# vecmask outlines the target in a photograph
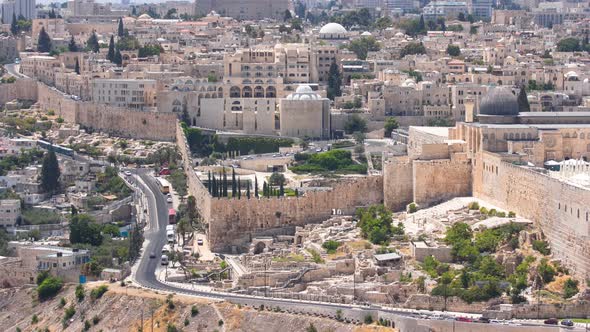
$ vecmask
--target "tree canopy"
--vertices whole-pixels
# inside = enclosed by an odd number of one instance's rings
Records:
[[[426,50],[424,46],[421,42],[413,42],[406,44],[402,49],[400,53],[400,58],[404,58],[407,55],[422,54],[426,54]]]
[[[39,33],[38,40],[37,50],[40,52],[50,52],[52,48],[52,44],[51,40],[44,27],[42,27]]]
[[[59,183],[60,171],[58,161],[55,153],[51,148],[45,155],[43,160],[41,172],[41,186],[45,192],[53,193],[59,189]]]
[[[349,44],[348,49],[356,54],[358,58],[362,60],[366,60],[369,51],[380,51],[380,46],[376,39],[372,37],[362,37],[358,39],[354,40]]]
[[[329,69],[328,78],[327,97],[332,100],[336,97],[341,96],[342,92],[341,90],[342,78],[340,70],[338,65],[333,61]]]
[[[70,244],[89,244],[94,246],[98,246],[102,244],[103,238],[102,233],[102,226],[95,222],[94,218],[86,214],[77,214],[71,218],[69,227],[70,231]]]
[[[93,32],[87,41],[87,48],[91,51],[98,54],[100,46],[99,45],[98,38],[95,32]]]

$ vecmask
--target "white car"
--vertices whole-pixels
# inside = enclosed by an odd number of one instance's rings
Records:
[[[200,246],[202,246],[204,242],[202,241],[204,240],[199,238],[197,241],[197,244]]]
[[[124,173],[126,176],[130,176],[133,174],[129,171],[125,171]]]
[[[172,203],[173,201],[174,200],[170,197],[168,197],[167,200],[168,203]]]

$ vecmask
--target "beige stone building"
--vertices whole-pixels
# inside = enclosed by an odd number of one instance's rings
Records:
[[[315,92],[307,85],[300,85],[295,92],[280,100],[279,108],[280,110],[280,132],[282,136],[297,137],[324,138],[329,138],[331,130],[330,105],[329,99],[323,98]]]
[[[157,81],[144,79],[94,79],[91,84],[92,96],[92,101],[118,107],[123,107],[135,109],[144,109],[156,106],[156,99]]]
[[[20,200],[14,199],[7,199],[3,200],[0,200],[0,227],[7,227],[16,225],[21,215],[21,204]]]

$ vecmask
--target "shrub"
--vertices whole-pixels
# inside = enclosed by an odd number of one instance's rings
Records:
[[[409,213],[413,213],[417,212],[417,207],[416,203],[413,202],[408,205],[408,211]]]
[[[554,276],[556,275],[556,272],[554,268],[550,265],[548,263],[547,259],[542,259],[538,267],[538,272],[540,275],[544,283],[548,283],[554,280]]]
[[[477,202],[471,202],[469,205],[469,210],[479,210],[480,208],[479,203]]]
[[[324,242],[322,245],[323,248],[326,249],[329,254],[331,254],[335,253],[337,249],[341,244],[342,243],[332,240],[331,240]]]
[[[173,301],[173,297],[171,293],[170,295],[168,295],[166,300],[167,306],[169,310],[173,310],[175,309],[175,305]]]
[[[33,325],[38,323],[38,317],[35,313],[32,317],[31,321],[31,325],[32,323]]]
[[[483,207],[482,206],[479,210],[481,214],[487,215],[488,213],[488,212],[487,208]]]
[[[66,303],[66,301],[64,297],[63,297],[60,299],[59,308],[61,308],[65,307]]]
[[[60,117],[59,116],[56,120],[56,122],[61,124],[62,123],[64,122],[64,119]]]
[[[37,287],[38,296],[41,301],[48,299],[54,296],[59,293],[63,286],[63,283],[61,279],[54,277],[50,276],[43,280],[43,282]]]
[[[36,280],[37,285],[41,285],[41,284],[46,278],[50,276],[50,275],[48,271],[42,271],[38,273]]]
[[[224,322],[221,318],[218,322],[218,326],[223,326],[224,324]]]
[[[196,306],[192,306],[191,309],[191,316],[193,317],[199,314],[199,311],[197,307]]]
[[[84,331],[88,331],[91,327],[92,326],[90,321],[89,320],[85,320],[84,325]]]
[[[92,322],[95,326],[96,325],[100,322],[100,318],[99,317],[95,315],[94,317],[93,315]]]
[[[324,261],[321,256],[317,251],[312,249],[308,249],[308,251],[312,256],[313,261],[318,264],[320,264],[324,262]]]
[[[310,323],[310,325],[306,328],[306,332],[318,332],[317,328],[312,324],[314,323]]]
[[[549,255],[550,253],[549,245],[546,241],[540,240],[534,240],[532,244],[533,249],[539,252],[544,255]]]
[[[579,292],[578,286],[579,282],[576,280],[570,278],[565,281],[564,286],[564,298],[568,299],[575,295]]]
[[[190,322],[188,318],[185,318],[184,322],[184,326],[188,326],[190,323]]]
[[[75,295],[78,301],[79,302],[83,301],[85,297],[85,290],[83,285],[81,284],[80,284],[76,287],[75,291]]]
[[[74,306],[72,305],[71,305],[65,310],[64,317],[64,321],[66,321],[73,317],[75,315],[76,311]]]
[[[369,314],[364,317],[364,323],[368,325],[368,324],[372,324],[373,323],[373,319],[371,315]]]
[[[511,211],[508,212],[508,217],[511,218],[517,217],[516,216],[515,212]]]
[[[504,212],[497,212],[496,216],[501,218],[505,218],[506,217],[506,213]]]
[[[168,323],[166,331],[169,332],[177,332],[179,331],[174,324],[170,323]]]
[[[94,300],[101,298],[108,290],[108,286],[106,285],[102,285],[98,287],[93,289],[90,294],[91,298]]]

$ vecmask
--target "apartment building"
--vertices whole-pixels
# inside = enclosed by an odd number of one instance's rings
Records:
[[[20,200],[16,199],[5,199],[0,201],[0,227],[8,227],[15,226],[19,220],[21,216],[21,204]]]
[[[156,101],[157,81],[145,79],[94,79],[91,84],[92,98],[92,102],[107,104],[113,106],[130,108],[140,110],[147,108],[156,106]]]

